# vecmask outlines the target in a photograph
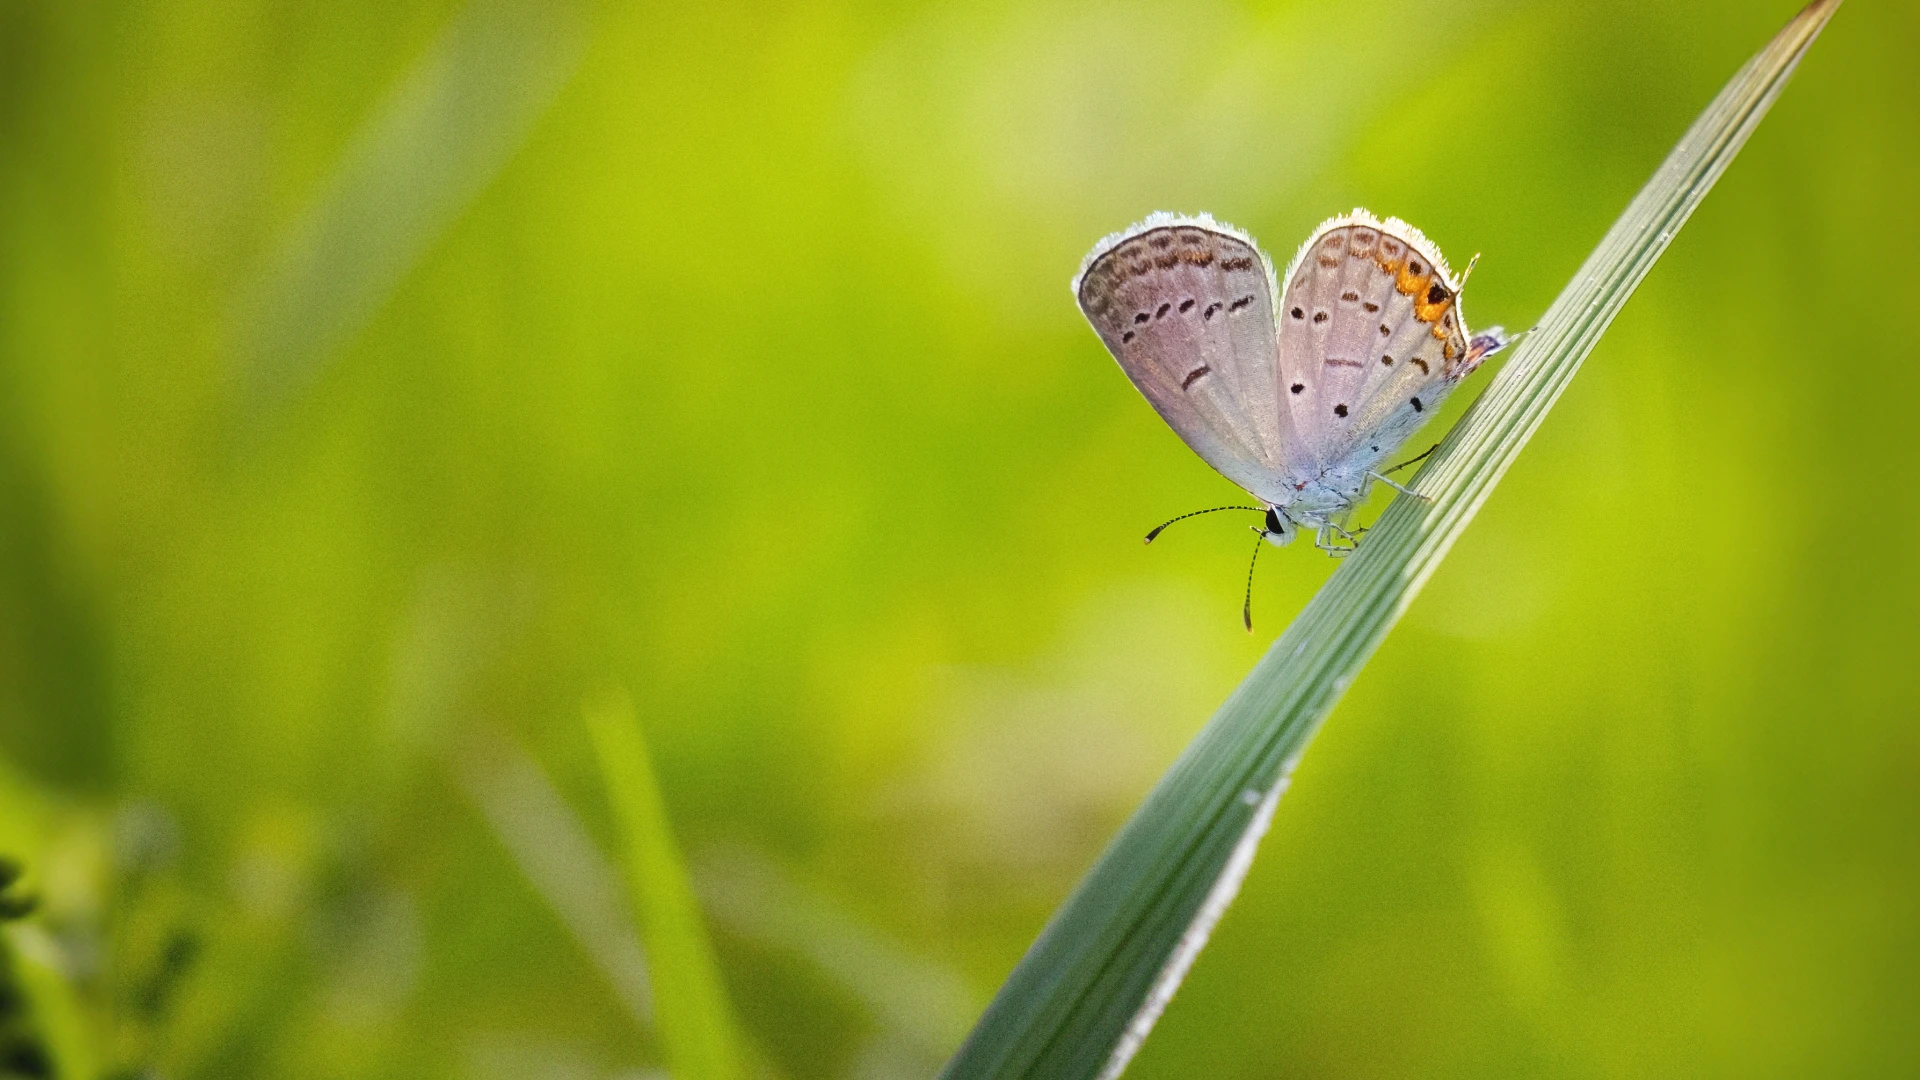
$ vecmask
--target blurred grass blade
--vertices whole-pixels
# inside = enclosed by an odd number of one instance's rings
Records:
[[[965,986],[952,970],[903,950],[825,894],[788,876],[776,863],[752,849],[733,847],[705,852],[696,861],[701,893],[716,921],[734,933],[761,944],[800,955],[866,1005],[875,1018],[925,1062],[930,1074],[965,1034],[979,1002],[969,1001]]]
[[[458,779],[516,865],[605,978],[639,1029],[653,1030],[653,994],[642,949],[622,899],[616,874],[574,813],[529,752],[509,735],[477,726],[452,762]]]
[[[1805,9],[1732,79],[1685,135],[1418,477],[1416,487],[1435,501],[1398,499],[1172,767],[1022,959],[944,1073],[948,1080],[1027,1078],[1054,1080],[1117,1076],[1136,1051],[1239,886],[1287,778],[1319,725],[1507,470],[1618,311],[1760,121],[1840,0],[1821,0]]]
[[[0,1040],[10,1037],[17,1043],[8,1050],[29,1060],[44,1052],[53,1071],[45,1075],[64,1077],[92,1077],[97,1075],[97,1036],[88,1020],[58,943],[38,925],[21,924],[0,927],[0,993],[11,993],[14,1008],[11,1016],[0,1015],[0,1023],[21,1030],[0,1031]],[[19,985],[11,989],[3,984],[9,970]],[[35,1046],[39,1050],[30,1057],[27,1046]],[[37,1075],[22,1070],[18,1076]],[[0,1071],[0,1076],[16,1075]]]
[[[744,1080],[746,1058],[684,863],[672,834],[637,717],[625,695],[610,694],[588,703],[585,713],[606,790],[622,832],[625,871],[652,982],[656,1024],[674,1080]]]
[[[34,876],[16,853],[35,852],[36,862],[44,858],[40,845],[24,832],[45,832],[47,813],[28,793],[15,787],[4,762],[0,762],[0,1076],[94,1076],[96,1039],[70,971],[71,964],[58,943],[33,916],[39,911],[41,897]]]
[[[577,66],[584,44],[584,13],[578,0],[469,0],[357,133],[314,203],[304,212],[239,315],[236,344],[243,386],[255,408],[279,404],[310,382],[318,367],[368,322],[413,266],[482,190],[518,148]]]

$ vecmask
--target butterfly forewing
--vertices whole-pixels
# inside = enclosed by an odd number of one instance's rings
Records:
[[[1301,453],[1285,412],[1277,406],[1279,394],[1271,271],[1264,257],[1246,239],[1209,220],[1157,216],[1097,247],[1075,285],[1079,305],[1129,378],[1179,436],[1208,463],[1237,484],[1270,501],[1282,501],[1287,462]]]
[[[1404,223],[1355,217],[1330,222],[1304,246],[1283,290],[1278,348],[1284,396],[1310,462],[1303,469],[1333,488],[1353,486],[1412,433],[1466,371],[1467,342],[1457,309],[1457,286],[1430,244]]]

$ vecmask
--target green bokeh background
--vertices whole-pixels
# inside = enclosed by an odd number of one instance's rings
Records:
[[[1153,417],[1076,314],[1065,284],[1092,241],[1156,209],[1208,210],[1253,232],[1282,260],[1319,220],[1357,204],[1412,220],[1475,273],[1466,310],[1476,323],[1530,324],[1717,87],[1793,13],[1793,0],[1234,2],[620,5],[535,0],[119,3],[0,0],[0,851],[25,859],[42,906],[30,939],[60,944],[103,1064],[169,1077],[636,1077],[660,1065],[600,852],[614,843],[580,708],[615,685],[636,702],[747,1035],[778,1077],[928,1077],[1113,830],[1331,568],[1305,545],[1262,559],[1253,639],[1236,618],[1248,538],[1236,522],[1201,518],[1142,548],[1145,527],[1234,494]],[[1852,0],[1310,751],[1241,896],[1129,1076],[1914,1076],[1920,1065],[1920,506],[1910,495],[1920,287],[1920,5]]]

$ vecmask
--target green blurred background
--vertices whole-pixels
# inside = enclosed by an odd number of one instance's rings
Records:
[[[34,1025],[89,1046],[99,1069],[166,1077],[638,1077],[660,1067],[643,964],[607,862],[614,840],[581,702],[623,686],[639,710],[746,1035],[778,1077],[927,1078],[1119,822],[1331,568],[1304,545],[1263,560],[1252,639],[1237,624],[1247,536],[1238,522],[1201,518],[1142,548],[1148,525],[1234,494],[1153,417],[1076,314],[1066,283],[1092,242],[1156,209],[1211,210],[1285,258],[1319,220],[1357,205],[1411,219],[1475,274],[1468,315],[1518,329],[1536,318],[1715,89],[1793,13],[1793,0],[1234,2],[620,5],[534,0],[0,2],[0,852],[25,861],[41,913],[8,931],[21,960],[62,972]],[[1910,495],[1920,287],[1920,5],[1853,0],[1317,741],[1242,894],[1129,1076],[1915,1076],[1920,1067],[1920,507]]]

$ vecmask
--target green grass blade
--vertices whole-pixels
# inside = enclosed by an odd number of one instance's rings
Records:
[[[38,917],[40,895],[33,867],[46,864],[46,839],[56,826],[56,812],[13,774],[4,761],[0,761],[0,906],[0,1047],[24,1055],[45,1053],[56,1077],[92,1077],[97,1074],[96,1047],[98,1040],[82,994],[69,973],[70,962]]]
[[[415,265],[517,151],[573,72],[585,47],[585,12],[578,0],[468,0],[357,133],[313,203],[305,210],[239,313],[236,356],[253,406],[266,409],[282,404],[311,381],[319,367],[370,320]]]
[[[715,921],[742,938],[807,959],[819,974],[833,981],[866,1006],[888,1037],[925,1060],[929,1074],[964,1035],[978,1007],[955,972],[901,948],[825,894],[789,876],[771,859],[750,848],[730,847],[696,855],[696,879]]]
[[[744,1080],[747,1060],[686,869],[669,824],[638,720],[627,697],[611,695],[587,704],[586,717],[607,792],[622,831],[623,863],[652,982],[655,1020],[672,1076],[679,1080]]]
[[[30,924],[0,927],[0,984],[10,971],[19,984],[13,991],[17,1007],[9,1022],[25,1026],[32,1038],[48,1055],[57,1077],[91,1078],[98,1075],[97,1037],[80,996],[72,981],[59,946],[42,927]],[[0,1033],[18,1038],[19,1031]],[[1,984],[0,993],[9,989]]]
[[[603,976],[638,1028],[651,1033],[654,1023],[653,994],[644,953],[626,905],[622,904],[618,875],[532,755],[510,735],[476,725],[453,757],[454,775],[519,870]]]
[[[948,1080],[1023,1078],[1062,1080],[1118,1076],[1150,1029],[1236,891],[1296,762],[1332,707],[1498,483],[1619,310],[1768,110],[1798,61],[1840,2],[1821,0],[1803,11],[1734,77],[1693,125],[1418,477],[1415,487],[1434,502],[1398,499],[1172,767],[1022,959],[944,1073]]]

